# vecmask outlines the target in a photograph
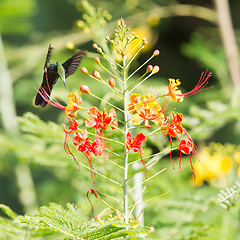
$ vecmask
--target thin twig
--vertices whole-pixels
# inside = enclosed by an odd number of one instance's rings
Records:
[[[131,189],[128,191],[130,192],[136,188],[137,186],[141,185],[146,182],[150,180],[159,174],[166,170],[166,168],[163,169],[152,176],[146,179],[142,182],[135,186]]]

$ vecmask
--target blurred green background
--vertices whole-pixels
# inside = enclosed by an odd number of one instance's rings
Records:
[[[38,87],[37,79],[41,82],[48,45],[52,43],[54,50],[51,60],[63,62],[79,49],[87,49],[89,53],[87,58],[83,59],[81,66],[86,66],[90,72],[95,69],[99,70],[93,59],[97,55],[91,45],[96,42],[101,46],[105,44],[104,37],[112,34],[119,18],[123,17],[128,27],[142,37],[147,37],[148,44],[134,64],[133,68],[140,66],[156,49],[160,49],[160,55],[152,60],[151,65],[160,65],[160,72],[148,82],[157,90],[167,86],[169,78],[178,78],[182,81],[181,89],[190,90],[195,86],[202,71],[209,69],[213,74],[208,84],[215,87],[185,99],[183,103],[174,105],[177,111],[184,114],[184,125],[198,146],[200,163],[196,160],[196,171],[198,178],[196,184],[192,181],[188,158],[183,160],[183,174],[177,169],[173,170],[169,156],[158,162],[158,168],[168,168],[148,185],[145,195],[149,198],[171,191],[168,195],[147,204],[145,211],[145,224],[156,228],[150,239],[162,239],[171,235],[171,239],[235,239],[239,238],[240,214],[239,204],[227,210],[217,204],[217,195],[221,189],[233,186],[239,180],[240,150],[240,99],[239,88],[240,84],[239,71],[234,73],[234,66],[238,66],[238,49],[234,47],[239,44],[239,20],[240,2],[236,0],[229,1],[230,12],[233,28],[221,26],[221,19],[228,22],[216,6],[219,1],[133,0],[101,0],[97,1],[63,0],[0,0],[0,7],[0,202],[7,205],[20,214],[33,211],[39,207],[50,202],[62,204],[73,202],[79,205],[86,205],[86,192],[92,185],[92,179],[84,169],[78,169],[70,156],[65,153],[63,146],[64,136],[61,111],[51,106],[44,108],[34,106],[34,98],[36,94],[34,87]],[[104,98],[109,93],[84,76],[79,70],[67,80],[68,90],[59,82],[55,85],[54,96],[61,102],[66,103],[68,91],[78,90],[81,84],[88,84],[94,94]],[[155,153],[162,149],[167,143],[166,139],[157,137],[148,143],[149,151]],[[108,183],[100,182],[95,185],[99,190],[114,194]],[[100,213],[103,205],[95,200],[96,212]],[[225,36],[231,36],[223,30],[234,30],[234,39]],[[98,105],[97,101],[88,98],[89,107],[93,104]],[[233,47],[233,53],[229,58],[228,46]],[[177,164],[178,158],[176,154],[175,158]],[[90,208],[85,211],[90,213]]]

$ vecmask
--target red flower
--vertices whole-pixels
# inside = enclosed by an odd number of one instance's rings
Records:
[[[91,119],[86,119],[85,123],[86,127],[92,127],[101,131],[101,130],[105,130],[109,127],[107,126],[111,126],[112,129],[116,128],[118,125],[118,123],[116,119],[116,113],[114,109],[111,109],[109,114],[108,116],[107,112],[105,108],[103,112],[101,112],[96,108],[98,107],[91,107],[88,112],[88,115],[92,117]]]
[[[77,150],[81,152],[85,155],[89,162],[91,169],[91,175],[94,180],[94,185],[96,181],[94,177],[93,176],[93,171],[94,169],[92,163],[91,154],[92,152],[95,156],[99,156],[102,155],[103,146],[103,142],[99,139],[97,139],[91,144],[90,138],[87,138],[87,133],[86,131],[82,131],[80,135],[80,133],[78,134],[76,133],[74,137],[75,137],[74,139],[76,143],[75,145],[78,144]]]
[[[78,124],[77,120],[73,119],[70,119],[69,117],[69,119],[72,123],[69,124],[69,129],[64,128],[66,129],[64,129],[65,133],[64,148],[65,152],[68,154],[73,155],[71,156],[75,159],[74,160],[77,164],[78,165],[79,165],[76,159],[70,150],[68,144],[68,140],[70,136],[71,133],[75,132],[78,128]]]
[[[146,137],[141,133],[136,135],[136,136],[134,139],[132,136],[128,131],[127,136],[126,142],[126,146],[129,152],[131,148],[135,152],[140,151],[138,152],[143,152],[143,150],[141,146],[141,144],[145,142],[146,141]]]
[[[69,124],[69,129],[67,130],[68,129],[64,129],[65,133],[70,134],[77,130],[78,126],[78,121],[75,119],[70,119],[69,117],[69,119],[72,123]]]
[[[85,154],[86,155],[90,155],[90,154],[92,151],[92,146],[90,140],[90,138],[86,138],[86,139],[78,144],[77,150]]]
[[[86,140],[87,136],[88,138],[88,134],[87,130],[83,130],[80,132],[76,132],[74,135],[73,140],[73,144],[77,146],[78,146],[80,142]]]
[[[168,135],[172,137],[176,137],[178,134],[182,134],[183,133],[183,129],[181,125],[182,120],[183,116],[182,114],[176,113],[176,116],[173,111],[172,114],[172,123],[170,123],[170,117],[167,117],[165,122],[162,122],[162,124],[160,124],[162,132],[164,135]]]
[[[165,122],[162,122],[161,127],[162,133],[165,135],[169,135],[170,143],[171,148],[172,149],[172,141],[172,137],[178,137],[178,135],[181,135],[184,131],[181,125],[182,120],[183,116],[182,114],[176,113],[176,116],[173,111],[172,114],[172,123],[170,123],[170,117],[167,117]],[[171,155],[172,151],[170,150],[170,158],[172,162],[174,169],[174,162]]]
[[[181,152],[185,154],[190,154],[192,151],[194,147],[194,142],[193,144],[192,140],[188,139],[183,139],[179,142],[179,146],[178,147]]]
[[[72,156],[72,154],[69,148],[68,143],[68,139],[71,133],[75,132],[78,128],[78,124],[77,120],[73,119],[70,119],[69,117],[69,119],[72,123],[69,124],[69,129],[64,128],[66,129],[64,129],[65,133],[64,148],[66,153],[71,154]]]
[[[195,180],[195,173],[194,168],[192,164],[191,158],[191,154],[192,152],[195,156],[196,154],[196,148],[192,140],[188,134],[188,133],[185,132],[186,134],[189,138],[187,139],[182,139],[179,143],[178,149],[180,150],[180,156],[179,167],[181,170],[181,162],[182,158],[181,153],[188,154],[189,154],[189,158],[191,167],[193,174]]]
[[[102,155],[103,146],[103,142],[99,139],[97,138],[92,144],[92,151],[95,156],[99,156]]]
[[[128,132],[127,134],[126,141],[126,146],[129,152],[131,149],[135,152],[137,152],[139,151],[141,159],[142,162],[145,169],[145,177],[147,174],[147,169],[145,165],[144,161],[142,157],[143,150],[141,146],[142,143],[146,142],[146,138],[142,133],[138,134],[137,134],[135,138]]]

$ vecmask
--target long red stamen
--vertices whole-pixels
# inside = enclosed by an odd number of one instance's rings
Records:
[[[142,153],[140,150],[140,157],[145,170],[145,179],[147,179],[147,169],[145,165],[145,163],[143,159]]]
[[[202,72],[199,80],[196,86],[190,91],[186,93],[180,94],[176,94],[176,96],[190,96],[199,92],[202,91],[212,88],[214,87],[212,86],[207,88],[203,88],[209,83],[207,82],[210,77],[211,77],[212,73],[208,73],[207,75],[208,68],[205,72],[206,73]]]
[[[194,144],[192,139],[190,135],[189,135],[185,129],[183,129],[183,130],[186,135],[191,141],[193,144],[193,148],[192,152],[197,158],[197,148],[195,144]]]
[[[66,134],[64,144],[64,149],[66,153],[71,155],[78,166],[79,167],[80,167],[79,162],[78,164],[77,160],[71,151],[68,144],[68,139],[70,136],[67,132]]]
[[[180,149],[180,156],[179,165],[179,169],[181,172],[182,174],[181,164],[182,158],[181,145],[179,151]],[[177,136],[179,142],[180,144],[180,139],[178,135]]]
[[[95,185],[96,181],[93,175],[93,171],[94,169],[92,164],[91,157],[87,157],[89,156],[85,153],[84,154],[88,160],[90,165],[91,171],[91,175],[94,181],[93,185]],[[94,174],[95,175],[96,175],[95,171]]]
[[[90,203],[93,216],[96,221],[95,213],[94,215],[93,205],[89,197],[89,193],[91,193],[93,192],[88,190],[87,195],[88,200]],[[95,190],[94,189],[94,191],[95,191]],[[96,198],[96,195],[95,196]]]
[[[191,167],[193,173],[194,181],[196,182],[195,170],[194,169],[191,159],[191,154],[189,154],[189,158]]]
[[[172,162],[173,166],[173,170],[174,168],[175,170],[174,163],[172,156],[172,153],[171,155],[172,151],[171,149],[170,152],[170,158]],[[172,139],[170,135],[169,134],[170,144],[172,150]]]

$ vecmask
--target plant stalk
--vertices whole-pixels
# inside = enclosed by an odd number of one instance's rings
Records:
[[[124,212],[124,221],[127,225],[129,220],[128,211],[128,188],[127,184],[128,172],[128,151],[126,147],[127,135],[127,134],[129,130],[128,122],[129,118],[128,109],[128,105],[129,93],[127,89],[127,79],[126,74],[127,76],[126,67],[126,58],[124,55],[123,64],[123,89],[124,109],[124,130],[125,134],[124,141],[124,171],[123,186],[124,204],[123,208]]]

